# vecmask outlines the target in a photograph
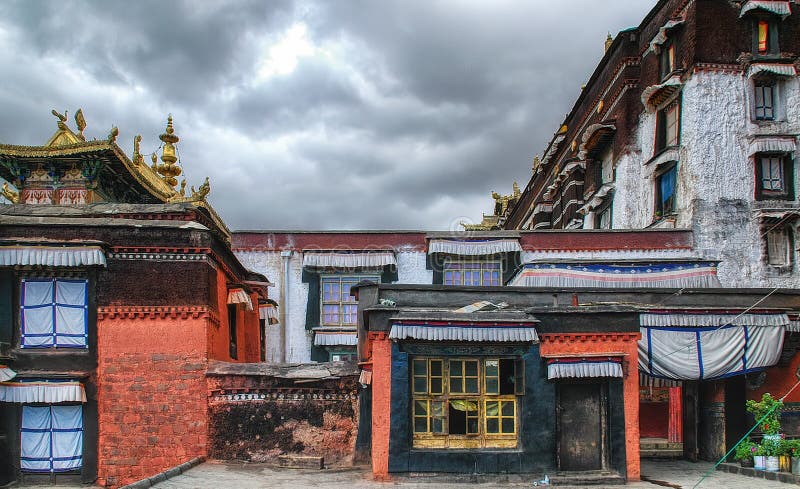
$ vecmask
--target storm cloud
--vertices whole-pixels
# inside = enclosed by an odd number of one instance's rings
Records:
[[[142,152],[156,151],[169,112],[173,115],[182,165],[191,186],[211,177],[210,201],[232,229],[452,229],[462,220],[477,221],[492,209],[491,190],[509,194],[512,181],[528,182],[532,157],[542,152],[602,55],[605,36],[637,24],[655,2],[640,0],[564,0],[314,1],[107,2],[75,1],[0,2],[0,143],[42,145],[56,128],[50,109],[73,112],[82,106],[88,124],[86,136],[104,138],[114,124],[120,128],[119,144],[130,153],[134,135],[143,134]]]

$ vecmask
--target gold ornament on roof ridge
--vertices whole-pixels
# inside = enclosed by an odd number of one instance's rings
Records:
[[[165,132],[158,137],[163,143],[161,159],[163,163],[156,166],[156,170],[162,177],[172,188],[178,185],[177,176],[181,175],[182,170],[177,164],[176,150],[174,145],[179,141],[179,137],[174,134],[173,121],[171,113],[168,117],[167,126]]]
[[[19,193],[11,189],[7,181],[3,183],[2,190],[2,195],[9,201],[13,204],[19,204]]]

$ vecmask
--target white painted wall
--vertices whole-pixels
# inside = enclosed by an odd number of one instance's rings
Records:
[[[754,162],[748,153],[750,138],[757,135],[800,134],[800,80],[796,77],[783,80],[781,88],[781,103],[785,103],[784,120],[774,123],[758,123],[751,120],[752,82],[744,74],[701,72],[691,76],[683,86],[681,109],[681,144],[676,192],[678,212],[675,227],[693,229],[697,257],[720,260],[719,277],[724,287],[800,287],[800,269],[796,255],[793,274],[780,274],[766,264],[764,243],[756,216],[756,209],[765,204],[754,202],[755,180]],[[630,147],[637,148],[619,156],[616,161],[616,179],[613,206],[613,228],[632,229],[648,227],[653,223],[654,191],[653,165],[644,164],[653,156],[655,138],[656,114],[643,111]],[[795,165],[795,196],[800,190],[800,172]]]

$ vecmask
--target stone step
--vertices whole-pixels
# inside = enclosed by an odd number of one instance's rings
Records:
[[[641,448],[640,451],[640,458],[657,458],[661,459],[668,458],[672,459],[677,458],[683,458],[683,449],[645,449]]]
[[[290,468],[313,469],[324,469],[324,457],[293,455],[281,455],[276,458],[278,458],[278,466],[283,467]]]

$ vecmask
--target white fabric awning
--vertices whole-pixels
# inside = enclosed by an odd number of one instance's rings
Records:
[[[106,258],[102,249],[98,246],[78,246],[70,247],[48,246],[0,246],[0,266],[34,266],[32,265],[55,267],[74,267],[98,265],[106,266]]]
[[[435,341],[499,342],[538,342],[538,336],[534,327],[521,325],[507,326],[476,326],[412,324],[394,324],[391,329],[389,338],[398,340],[413,339]]]
[[[750,143],[748,154],[751,156],[757,153],[769,152],[786,153],[797,151],[797,142],[795,138],[791,137],[786,138],[774,137],[764,137],[762,138],[757,138]]]
[[[230,304],[245,304],[248,310],[253,310],[253,306],[249,296],[243,289],[239,288],[232,288],[234,289],[229,289],[227,303]]]
[[[437,239],[431,239],[429,243],[428,254],[439,253],[444,253],[456,255],[465,255],[469,256],[490,255],[509,252],[516,252],[523,251],[517,239],[474,240],[459,240]]]
[[[396,265],[396,260],[393,252],[388,251],[378,252],[362,252],[358,253],[311,251],[303,251],[303,267],[332,268],[371,268],[382,267],[388,265]]]
[[[719,287],[716,262],[678,262],[643,264],[638,263],[630,264],[584,263],[577,262],[561,263],[538,262],[525,264],[522,270],[514,276],[509,285],[527,287],[587,287],[632,288],[642,287],[653,288],[696,288]]]
[[[684,19],[671,19],[665,23],[651,41],[650,41],[648,50],[643,54],[645,55],[651,52],[658,53],[661,45],[665,43],[668,39],[668,32],[684,23]]]
[[[0,382],[4,382],[8,381],[12,379],[16,376],[16,372],[10,368],[4,365],[0,365]]]
[[[661,84],[649,86],[642,91],[641,100],[646,109],[652,112],[662,103],[680,90],[682,86],[682,83],[679,75],[674,75]]]
[[[774,314],[720,314],[698,313],[646,313],[640,314],[640,325],[647,327],[716,327],[725,325],[744,326],[789,326],[789,319],[787,314],[780,313]]]
[[[748,0],[741,6],[740,17],[741,17],[753,10],[764,10],[779,15],[784,18],[791,14],[790,1],[762,0]]]
[[[68,402],[87,402],[83,385],[79,382],[2,382],[0,385],[0,402],[21,403],[46,403],[50,404]]]
[[[354,346],[358,344],[356,332],[326,332],[316,331],[314,338],[314,345],[319,346]]]
[[[787,331],[794,332],[800,332],[800,319],[790,319],[789,325],[786,328]]]
[[[648,375],[647,373],[640,370],[639,373],[639,385],[643,387],[652,387],[656,388],[673,387],[678,387],[682,386],[682,381],[675,380],[671,379],[664,379]]]
[[[763,63],[752,63],[748,71],[748,78],[760,73],[767,73],[781,76],[792,77],[797,75],[797,70],[793,64]]]
[[[614,377],[622,378],[624,374],[620,362],[610,361],[581,360],[582,361],[555,362],[547,364],[548,379],[579,378]]]
[[[259,319],[277,319],[277,311],[275,306],[271,304],[265,304],[259,306]]]
[[[605,199],[606,195],[614,190],[614,186],[613,182],[608,184],[603,184],[600,188],[589,200],[585,205],[575,212],[579,215],[583,215],[594,210],[594,209],[602,204]]]

